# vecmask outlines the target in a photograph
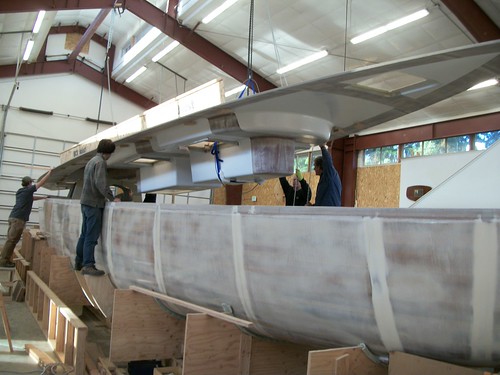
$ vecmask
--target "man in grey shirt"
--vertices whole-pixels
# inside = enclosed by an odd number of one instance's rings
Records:
[[[105,272],[96,268],[95,265],[94,250],[102,229],[102,219],[106,201],[114,201],[115,199],[107,183],[107,166],[106,162],[115,150],[115,143],[109,139],[102,139],[99,143],[97,149],[97,154],[85,165],[83,186],[80,200],[82,216],[82,224],[81,233],[76,247],[75,270],[81,270],[82,274],[94,276],[103,276]]]

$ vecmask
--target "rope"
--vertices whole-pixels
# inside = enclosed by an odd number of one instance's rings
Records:
[[[249,29],[248,48],[248,54],[247,58],[248,64],[248,76],[247,78],[249,82],[251,82],[253,78],[253,40],[254,18],[254,0],[251,0],[250,3]]]
[[[275,51],[276,57],[278,64],[278,68],[282,67],[281,66],[279,51],[276,40],[272,20],[271,14],[269,6],[269,2],[266,2],[267,6],[267,10],[269,22],[270,25],[272,38],[273,42],[273,46]],[[280,76],[280,82],[281,86],[288,86],[288,85],[285,73],[278,76]]]
[[[217,176],[220,182],[224,185],[224,184],[221,177],[221,164],[223,161],[219,156],[218,142],[216,141],[215,141],[212,146],[211,151],[211,155],[214,155],[215,165]]]
[[[111,75],[109,64],[109,51],[112,45],[112,38],[114,26],[115,13],[116,9],[116,4],[117,0],[115,0],[114,7],[111,16],[111,22],[109,30],[105,57],[103,74],[103,78],[101,86],[100,97],[99,101],[97,122],[96,131],[96,135],[98,132],[102,105],[104,86],[104,79],[107,78],[107,83],[109,100],[111,119],[114,124],[114,120],[112,104],[111,89],[110,75]]]
[[[250,5],[249,28],[248,46],[247,57],[248,66],[247,67],[247,79],[243,82],[245,86],[240,94],[239,93],[238,99],[240,99],[246,91],[247,97],[250,93],[250,88],[254,94],[259,91],[258,85],[256,91],[256,83],[253,78],[253,43],[254,21],[254,0],[251,0]]]
[[[43,371],[40,375],[46,375],[52,374],[65,375],[69,374],[74,371],[74,367],[58,362],[60,363],[52,363],[45,366]]]

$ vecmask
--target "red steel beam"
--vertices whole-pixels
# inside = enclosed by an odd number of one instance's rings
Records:
[[[37,12],[41,10],[51,11],[68,10],[91,9],[96,9],[113,8],[115,0],[24,0],[20,1],[4,0],[0,0],[0,13],[12,13],[33,12]]]
[[[112,10],[108,8],[109,9],[102,9],[94,20],[87,28],[72,52],[68,59],[71,60],[76,59],[79,54],[85,45],[93,36],[98,28],[102,23],[110,12]]]
[[[34,75],[54,74],[63,73],[76,73],[93,82],[101,86],[104,78],[103,73],[90,67],[81,61],[75,60],[70,61],[66,60],[61,61],[39,62],[28,64],[23,64],[19,72],[19,77]],[[145,108],[152,108],[158,104],[146,98],[122,84],[110,79],[110,89],[117,94]],[[15,76],[16,65],[5,65],[0,67],[0,78],[11,77]]]
[[[248,70],[246,66],[219,48],[189,29],[181,26],[173,16],[164,12],[150,3],[146,0],[123,0],[125,8],[151,25],[158,28],[166,35],[178,41],[184,46],[240,82],[245,82],[248,78]],[[47,11],[81,9],[100,9],[113,8],[115,1],[111,0],[28,0],[18,1],[0,0],[0,13],[19,12],[35,12],[42,9]],[[251,75],[260,91],[265,91],[277,87],[254,71]],[[174,8],[170,7],[168,11],[172,12]]]
[[[246,66],[219,48],[191,30],[180,25],[175,18],[157,8],[146,0],[127,0],[125,3],[125,8],[151,25],[159,29],[166,35],[172,38],[204,59],[240,82],[245,82],[248,78],[248,70]],[[276,86],[258,74],[253,71],[253,78],[260,91],[266,91],[270,89],[276,88]]]
[[[478,42],[483,42],[500,39],[500,30],[496,25],[484,12],[476,3],[474,0],[442,0],[442,2],[458,19]]]

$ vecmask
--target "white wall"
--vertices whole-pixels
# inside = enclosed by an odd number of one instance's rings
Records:
[[[400,207],[429,208],[500,208],[500,195],[497,190],[500,183],[500,142],[498,142],[485,151],[473,151],[403,159],[401,163]],[[432,190],[415,202],[410,200],[406,197],[406,189],[413,185],[425,185],[430,186]]]
[[[469,152],[465,153],[474,156],[468,163],[463,160],[456,160],[456,165],[447,158],[441,157],[436,158],[433,164],[427,166],[429,171],[439,170],[443,165],[455,165],[449,170],[455,169],[454,173],[449,175],[439,184],[435,185],[433,189],[417,201],[412,207],[421,208],[500,208],[500,196],[499,192],[500,180],[500,142],[497,142],[485,151],[477,152]]]
[[[28,175],[36,179],[42,175],[49,168],[59,164],[59,153],[72,145],[109,127],[109,125],[99,125],[85,120],[86,117],[106,121],[113,121],[118,123],[143,112],[143,108],[106,90],[102,91],[102,103],[100,86],[78,75],[61,74],[57,75],[30,76],[20,78],[18,87],[14,92],[7,115],[4,117],[7,104],[14,85],[14,79],[0,79],[0,103],[2,107],[0,114],[0,127],[5,117],[5,130],[4,146],[0,164],[0,244],[4,240],[8,225],[8,217],[15,202],[15,193],[21,186],[20,181],[23,176]],[[54,112],[54,116],[21,111],[18,107]],[[29,224],[38,223],[38,202],[35,202]],[[54,192],[41,189],[40,194],[55,194]],[[102,109],[99,116],[99,104]]]

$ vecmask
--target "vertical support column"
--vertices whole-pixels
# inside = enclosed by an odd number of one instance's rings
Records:
[[[243,186],[241,185],[225,185],[226,201],[226,205],[241,205],[242,199],[242,192]]]
[[[356,141],[356,137],[349,138],[340,139],[334,142],[334,148],[338,141],[343,143],[343,160],[342,173],[341,177],[343,186],[342,191],[342,206],[349,207],[354,207],[356,202],[356,182],[357,162]]]

